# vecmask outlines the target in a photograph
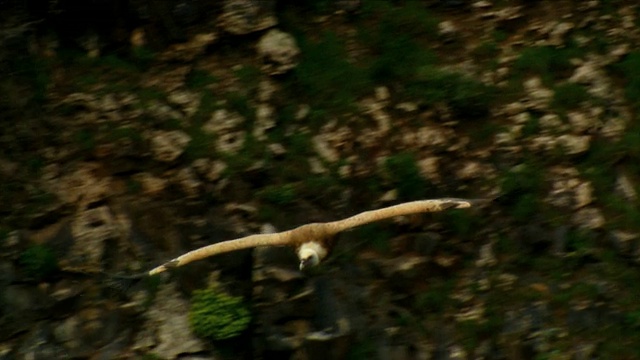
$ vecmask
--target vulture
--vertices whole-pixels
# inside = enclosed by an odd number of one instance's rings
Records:
[[[471,200],[452,198],[443,198],[441,199],[421,200],[403,203],[375,210],[366,211],[342,220],[322,223],[309,223],[287,231],[269,234],[258,234],[221,242],[202,247],[186,253],[149,271],[147,275],[154,275],[165,271],[170,268],[182,266],[194,261],[220,254],[237,250],[262,246],[290,246],[294,248],[300,262],[299,266],[300,270],[318,265],[324,259],[330,254],[334,244],[335,235],[343,231],[365,224],[397,216],[429,212],[435,212],[453,208],[469,208],[478,200]]]

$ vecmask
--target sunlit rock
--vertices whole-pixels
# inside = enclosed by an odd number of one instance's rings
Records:
[[[275,0],[225,0],[222,6],[222,14],[218,19],[219,26],[229,33],[236,35],[246,34],[266,29],[277,25],[278,21],[274,12],[275,4]]]
[[[163,162],[173,162],[184,152],[191,139],[186,133],[178,130],[172,131],[155,131],[151,138],[151,149],[156,160]]]
[[[266,33],[259,41],[256,47],[260,59],[262,63],[261,68],[263,72],[269,75],[277,75],[282,74],[292,69],[297,65],[300,52],[294,37],[290,34],[274,29]]]

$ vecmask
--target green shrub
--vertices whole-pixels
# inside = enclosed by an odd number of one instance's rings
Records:
[[[52,250],[47,246],[43,245],[34,245],[25,250],[21,255],[19,259],[19,263],[25,270],[27,274],[37,280],[42,280],[46,278],[56,271],[58,267],[56,257]]]
[[[541,206],[540,199],[544,183],[544,174],[541,168],[534,163],[524,163],[514,169],[512,169],[505,174],[501,182],[502,196],[506,205],[510,208],[510,213],[516,220],[524,222],[530,221],[532,216],[537,214]]]
[[[82,151],[88,152],[92,152],[96,147],[96,143],[95,134],[89,130],[82,129],[78,130],[74,133],[74,139],[76,143]]]
[[[236,77],[244,87],[245,90],[252,90],[257,88],[261,74],[260,69],[252,65],[244,65],[233,71]]]
[[[640,105],[640,51],[634,51],[627,55],[623,61],[615,67],[621,74],[626,83],[625,88],[625,94],[628,100],[638,108]]]
[[[293,81],[294,91],[300,91],[312,105],[332,111],[350,110],[357,99],[371,89],[365,71],[347,60],[347,54],[341,41],[333,32],[325,32],[316,42],[307,38],[297,38],[303,55],[300,63],[295,70]]]
[[[533,47],[524,49],[514,64],[513,69],[517,74],[526,73],[532,73],[541,76],[546,85],[550,85],[556,80],[567,77],[571,73],[573,66],[570,61],[572,58],[576,58],[582,56],[582,51],[574,47],[569,46],[564,48],[559,48],[544,46],[539,47]]]
[[[215,76],[204,70],[198,69],[193,69],[186,77],[185,82],[186,86],[191,89],[201,89],[209,85],[218,81],[218,80]]]
[[[374,1],[375,5],[370,8],[364,21],[360,26],[359,36],[361,41],[371,49],[372,55],[370,60],[369,73],[373,81],[382,83],[412,79],[419,67],[437,62],[437,56],[424,44],[418,40],[437,36],[437,28],[438,20],[422,5],[417,2],[409,2],[402,6],[396,6],[380,1]],[[376,21],[373,25],[368,21]]]
[[[3,91],[3,95],[0,99],[0,109],[6,108],[18,110],[28,110],[27,106],[31,106],[37,108],[45,103],[47,98],[48,89],[52,81],[51,76],[52,64],[45,59],[41,59],[36,56],[17,56],[14,54],[7,57],[7,63],[2,65],[11,76],[3,76],[0,83],[0,87]],[[20,97],[16,97],[19,93]]]
[[[275,205],[286,205],[292,203],[296,199],[297,195],[296,187],[292,184],[286,184],[279,186],[269,186],[263,189],[258,193],[258,197],[266,201]]]
[[[430,185],[428,181],[422,177],[414,155],[409,153],[401,153],[393,155],[386,159],[385,164],[385,169],[390,179],[392,184],[398,190],[398,196],[400,200],[413,200],[423,198],[427,195]]]
[[[475,234],[477,229],[481,227],[481,221],[479,217],[470,212],[465,209],[452,209],[438,214],[438,218],[442,219],[443,223],[446,224],[446,228],[451,230],[455,234],[460,237],[465,238],[471,237]]]
[[[356,239],[366,240],[367,244],[370,244],[371,247],[377,251],[382,252],[389,252],[390,248],[389,239],[393,238],[393,233],[389,231],[387,227],[381,224],[367,224],[357,228],[353,230],[353,237]]]
[[[213,286],[206,289],[196,290],[193,292],[190,312],[189,317],[192,328],[195,334],[201,337],[213,340],[221,340],[231,338],[237,336],[248,327],[251,319],[250,313],[246,306],[242,301],[242,297],[235,297],[228,294],[217,287]]]
[[[214,137],[197,126],[194,126],[187,130],[191,138],[184,152],[184,157],[189,161],[193,161],[197,159],[211,157],[214,153]]]
[[[500,49],[498,43],[494,41],[485,41],[477,46],[471,53],[477,60],[485,60],[494,59],[500,54]]]
[[[462,117],[478,118],[487,115],[494,96],[494,89],[486,85],[481,82],[459,73],[444,70],[431,66],[424,66],[418,72],[413,81],[408,84],[407,91],[409,95],[428,104],[445,103],[449,105],[451,109],[457,116]]]
[[[590,98],[589,94],[584,86],[574,83],[565,83],[554,87],[554,95],[551,107],[562,110],[568,110],[577,108],[584,102]]]
[[[432,280],[428,290],[420,293],[416,294],[414,301],[414,307],[422,313],[442,312],[447,306],[451,306],[452,302],[450,296],[454,287],[454,282],[450,280],[442,280],[437,278]]]

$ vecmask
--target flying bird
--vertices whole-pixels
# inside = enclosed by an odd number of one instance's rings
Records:
[[[343,231],[365,224],[397,216],[429,212],[435,212],[453,208],[469,208],[477,201],[452,198],[438,199],[413,201],[379,209],[364,212],[342,220],[323,223],[312,223],[303,225],[291,230],[270,234],[258,234],[221,242],[199,248],[184,254],[149,271],[147,275],[153,275],[163,272],[170,268],[182,266],[191,262],[220,254],[237,250],[262,246],[293,246],[300,262],[300,270],[318,265],[321,261],[329,255],[333,247],[335,235]]]

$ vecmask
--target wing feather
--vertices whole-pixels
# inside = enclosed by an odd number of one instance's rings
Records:
[[[397,216],[420,213],[440,211],[451,208],[467,208],[472,206],[473,200],[450,198],[442,198],[444,199],[422,200],[404,203],[376,210],[367,211],[339,221],[330,222],[326,224],[334,233],[340,232],[348,229],[369,223]]]
[[[238,250],[260,246],[269,246],[288,245],[291,241],[291,231],[269,234],[258,234],[232,240],[224,241],[199,248],[186,253],[149,271],[148,274],[152,275],[160,273],[170,268],[175,267],[182,266],[191,262],[195,261],[215,255]]]

